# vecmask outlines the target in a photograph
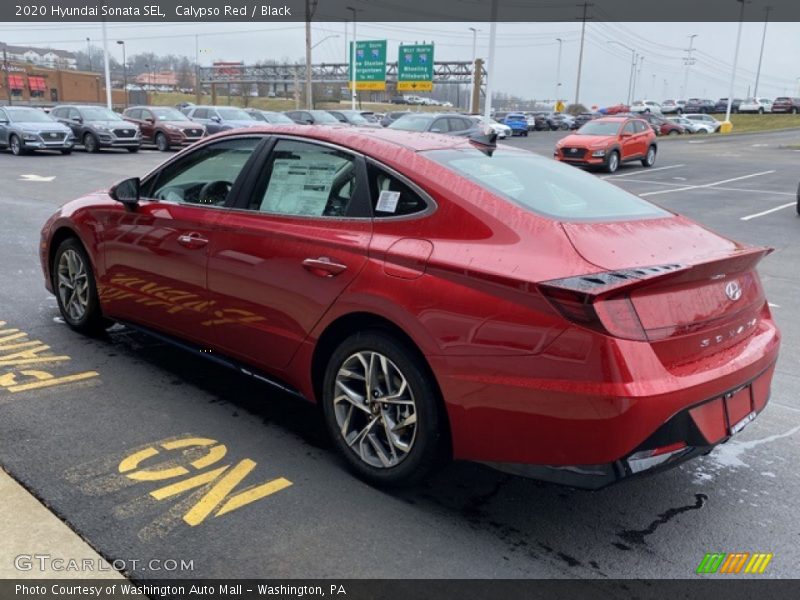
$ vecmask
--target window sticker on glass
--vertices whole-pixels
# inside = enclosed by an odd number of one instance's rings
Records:
[[[376,211],[383,212],[396,213],[398,203],[400,196],[400,192],[384,190],[380,192],[376,207]]]
[[[273,164],[272,173],[261,207],[261,211],[285,214],[317,216],[322,215],[328,200],[337,170],[344,161],[340,157],[321,155],[314,157],[306,154],[304,162],[293,159],[276,159]]]

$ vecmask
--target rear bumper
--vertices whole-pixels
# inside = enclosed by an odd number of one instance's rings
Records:
[[[662,428],[676,427],[688,415],[702,437],[683,435],[686,445],[704,451],[728,438],[731,427],[753,411],[760,412],[766,404],[781,336],[770,318],[760,320],[757,330],[737,347],[703,359],[693,368],[674,373],[663,365],[648,343],[619,340],[597,335],[575,328],[566,331],[538,355],[489,357],[427,356],[444,397],[450,424],[454,458],[492,464],[516,472],[523,470],[547,479],[569,477],[582,470],[597,469],[606,476],[612,472],[615,481],[631,474],[612,466],[647,447]],[[752,390],[752,411],[739,395],[728,417],[722,396],[745,386]]]
[[[742,430],[762,411],[768,402],[771,378],[774,370],[774,364],[752,381],[699,404],[684,409],[674,415],[630,453],[618,460],[600,464],[555,466],[483,462],[489,466],[504,472],[583,489],[599,489],[620,481],[657,473],[674,467],[693,458],[709,453],[718,444],[725,443]],[[666,450],[658,454],[659,449]]]

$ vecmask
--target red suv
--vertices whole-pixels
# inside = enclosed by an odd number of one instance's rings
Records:
[[[800,98],[788,97],[779,97],[773,102],[771,112],[776,113],[788,113],[797,114],[800,110]]]
[[[554,155],[557,160],[577,165],[602,167],[609,173],[615,172],[621,163],[639,159],[644,167],[651,167],[655,163],[657,148],[656,136],[648,122],[640,118],[618,117],[605,117],[588,122],[574,133],[561,139],[556,145]]]
[[[167,151],[174,146],[185,146],[195,142],[206,135],[206,128],[201,124],[190,120],[182,113],[173,107],[155,106],[139,106],[129,108],[124,111],[123,118],[127,121],[138,124],[142,134],[142,142],[146,144],[155,144],[160,151]]]

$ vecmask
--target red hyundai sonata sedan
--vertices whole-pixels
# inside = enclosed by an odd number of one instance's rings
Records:
[[[65,322],[80,332],[97,332],[113,320],[148,332],[321,405],[329,432],[351,469],[374,484],[404,484],[421,478],[443,456],[486,463],[506,471],[592,489],[632,476],[661,469],[706,452],[735,435],[765,407],[780,341],[755,267],[770,250],[734,242],[581,171],[528,152],[435,134],[316,127],[268,126],[216,135],[182,151],[148,174],[68,203],[49,219],[42,230],[41,257],[46,285],[56,296]]]

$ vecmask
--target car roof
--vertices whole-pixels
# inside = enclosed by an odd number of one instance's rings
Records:
[[[338,128],[313,125],[265,124],[247,128],[246,134],[282,134],[312,139],[341,145],[366,154],[391,156],[401,149],[413,152],[422,152],[443,149],[473,148],[467,138],[434,133],[415,132],[386,128],[352,128],[346,127]],[[230,136],[243,135],[241,129],[217,134],[212,138],[222,138]]]

